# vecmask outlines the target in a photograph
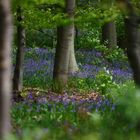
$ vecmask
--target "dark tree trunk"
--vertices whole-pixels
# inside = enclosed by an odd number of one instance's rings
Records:
[[[127,42],[127,53],[130,64],[133,71],[134,79],[135,82],[138,87],[140,88],[140,25],[139,27],[140,23],[140,17],[136,15],[136,14],[133,10],[133,8],[131,4],[130,4],[128,0],[127,3],[126,3],[129,10],[127,11],[129,11],[129,15],[128,16],[125,20],[125,26]]]
[[[26,43],[25,33],[25,29],[22,24],[23,19],[24,21],[24,16],[23,18],[21,7],[18,7],[17,12],[17,19],[18,23],[17,28],[17,48],[16,59],[16,63],[14,72],[13,83],[13,89],[15,93],[22,91],[23,87],[23,68],[24,58],[24,54]]]
[[[78,38],[79,34],[79,30],[77,26],[75,26],[75,44],[77,47],[79,42]]]
[[[110,48],[117,46],[117,42],[116,27],[115,22],[111,21],[112,22],[108,22],[103,25],[102,30],[102,41],[103,43],[106,42],[107,47]]]
[[[127,50],[127,54],[130,65],[133,71],[133,75],[135,83],[139,89],[140,87],[140,17],[137,12],[134,6],[133,5],[131,0],[127,0],[121,1],[123,0],[118,0],[118,5],[119,3],[120,8],[124,10],[124,7],[126,7],[125,10],[126,8],[127,17],[125,19],[125,27],[126,41],[126,45],[125,45]],[[122,6],[123,4],[123,8]]]
[[[66,85],[68,80],[69,65],[70,57],[70,51],[71,47],[73,44],[73,39],[74,29],[73,27],[74,25],[70,23],[71,24],[62,27],[62,26],[57,28],[57,44],[55,58],[54,68],[53,75],[53,79],[59,83],[63,85]],[[70,20],[73,20],[74,16],[74,12],[75,0],[65,0],[66,7],[65,8],[65,13],[67,13]]]
[[[4,139],[5,136],[9,133],[10,129],[10,108],[11,90],[11,82],[12,84],[11,77],[11,51],[12,27],[11,17],[10,10],[10,0],[0,0],[0,139]]]
[[[126,37],[119,37],[117,43],[118,47],[124,50],[125,52],[127,45],[126,47],[127,40],[126,42]]]
[[[78,37],[79,31],[77,26],[75,26],[75,38],[77,41]]]

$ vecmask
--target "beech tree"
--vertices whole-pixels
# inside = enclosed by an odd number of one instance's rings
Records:
[[[12,26],[10,8],[10,0],[0,0],[0,139],[4,139],[7,134],[9,133],[10,129],[10,107],[11,89],[11,52],[11,42],[12,36],[11,38],[12,32]]]
[[[74,54],[74,16],[75,0],[65,0],[65,7],[64,11],[67,15],[70,22],[68,25],[63,26],[59,26],[57,29],[57,44],[55,58],[54,69],[53,73],[53,77],[54,81],[61,82],[59,83],[65,84],[67,83],[68,77],[68,73],[74,71],[74,69],[78,69],[76,65],[76,62]]]

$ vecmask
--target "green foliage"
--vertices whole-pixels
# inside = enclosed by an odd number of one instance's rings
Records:
[[[115,48],[111,48],[113,49],[106,48],[106,51],[104,53],[105,58],[109,61],[111,62],[119,60],[125,60],[126,62],[127,58],[122,49],[117,47]]]
[[[25,26],[26,28],[31,30],[32,28],[32,30],[35,29],[40,29],[40,28],[42,29],[53,28],[59,25],[66,24],[67,22],[66,18],[64,13],[59,12],[56,14],[53,13],[53,9],[48,8],[47,10],[40,10],[39,8],[35,7],[31,8],[33,9],[29,9],[24,12],[26,17],[25,24]]]
[[[59,25],[68,24],[69,22],[66,17],[66,16],[62,11],[64,5],[64,1],[63,0],[57,1],[59,0],[52,0],[48,1],[40,0],[29,1],[31,0],[20,1],[14,0],[12,3],[12,7],[13,11],[14,19],[15,24],[18,24],[16,17],[17,13],[17,8],[20,7],[22,8],[22,14],[25,18],[24,21],[22,21],[23,26],[28,30],[40,29],[44,28],[43,29],[49,28],[53,28]],[[52,8],[53,7],[55,8]]]
[[[140,91],[135,89],[133,84],[131,83],[127,83],[113,90],[112,91],[112,95],[116,95],[114,102],[116,105],[116,107],[115,112],[105,114],[101,123],[104,131],[103,133],[103,137],[108,140],[111,136],[113,140],[121,139],[125,140],[130,139],[139,139],[139,126],[140,110],[139,112],[140,103],[139,105],[140,99],[139,97]]]
[[[110,90],[114,88],[119,87],[120,85],[114,82],[113,77],[111,71],[110,71],[105,68],[103,69],[105,70],[101,70],[97,73],[95,78],[80,78],[74,77],[76,78],[71,78],[68,85],[68,89],[67,90],[71,91],[71,90],[73,91],[74,90],[81,93],[89,93],[93,91],[96,91],[103,95],[107,95],[107,97],[110,93]]]
[[[91,78],[80,78],[74,77],[76,78],[72,77],[74,78],[70,78],[67,89],[69,91],[75,91],[79,92],[83,94],[86,94],[93,91],[95,89],[94,86],[95,80]]]
[[[125,29],[124,24],[124,17],[121,13],[116,20],[116,24],[117,26],[116,27],[117,31],[117,35],[118,39],[123,38],[125,37],[125,32],[124,27]],[[119,41],[120,40],[118,40],[118,41]]]
[[[95,48],[95,47],[100,45],[100,28],[98,27],[90,28],[92,27],[87,27],[87,29],[82,29],[80,30],[79,28],[79,34],[75,40],[75,47],[78,48],[90,49]],[[92,26],[88,24],[87,24],[87,26]]]
[[[98,6],[92,6],[90,5],[87,7],[86,8],[84,7],[77,8],[76,14],[76,18],[75,20],[76,24],[77,24],[81,27],[86,26],[84,25],[91,23],[89,24],[93,23],[91,24],[97,24],[98,26],[102,26],[104,23],[117,19],[120,14],[120,13],[119,9],[115,6],[114,5],[110,6],[109,5],[106,7],[102,6],[102,4]],[[82,22],[82,26],[81,24]]]
[[[22,22],[23,26],[26,28],[27,36],[30,40],[28,38],[27,43],[31,46],[38,44],[37,45],[38,47],[42,47],[42,43],[42,42],[43,42],[47,42],[49,43],[43,43],[43,48],[45,44],[48,48],[48,46],[52,47],[53,38],[52,40],[52,38],[48,40],[45,38],[49,38],[48,36],[46,37],[44,33],[38,36],[41,38],[39,38],[35,41],[34,37],[35,33],[38,34],[35,30],[54,29],[60,25],[65,25],[69,24],[70,20],[67,20],[67,17],[62,11],[64,4],[64,0],[46,0],[48,1],[43,0],[39,0],[29,1],[31,0],[20,1],[14,0],[13,3],[13,8],[14,22],[16,26],[18,24],[16,20],[16,11],[18,6],[21,6],[22,10],[22,14],[23,14],[25,18]],[[97,7],[95,3],[100,3],[99,1],[97,2],[89,1],[91,2],[87,3],[86,8],[77,6],[75,14],[75,22],[76,26],[84,32],[84,34],[80,35],[77,39],[76,47],[78,48],[81,46],[84,48],[93,48],[97,46],[99,46],[100,34],[100,27],[106,22],[117,19],[120,15],[120,12],[114,5],[106,8],[100,4]],[[34,43],[31,45],[30,41]],[[41,42],[41,44],[37,43],[36,42]],[[42,40],[43,37],[43,41],[39,41]],[[93,4],[94,6],[91,5]]]
[[[68,106],[67,105],[67,110],[64,105],[60,104],[56,104],[51,103],[47,105],[47,104],[38,105],[33,103],[27,104],[22,104],[20,103],[15,105],[14,106],[12,109],[12,121],[14,124],[14,132],[19,131],[21,130],[16,130],[17,128],[22,130],[22,133],[20,133],[19,138],[20,139],[26,140],[28,139],[30,140],[35,139],[38,135],[42,138],[39,139],[43,140],[45,138],[49,140],[50,139],[58,140],[61,139],[71,139],[76,135],[79,135],[79,132],[76,130],[78,129],[84,133],[86,133],[85,130],[82,130],[82,127],[90,125],[89,126],[91,127],[88,128],[87,126],[87,130],[90,130],[90,128],[93,126],[89,124],[91,120],[89,118],[87,122],[88,123],[83,124],[79,123],[81,122],[80,118],[81,117],[80,115],[78,119],[78,113],[77,113],[72,110],[76,107],[72,104]],[[85,114],[85,118],[86,117],[88,118],[88,114],[87,116]],[[45,133],[41,133],[41,131],[43,132]],[[74,132],[78,132],[77,134]],[[86,118],[83,119],[86,120]],[[74,135],[71,135],[73,133]]]
[[[38,4],[53,4],[64,5],[64,0],[46,0],[48,1],[44,0],[33,0]]]
[[[116,47],[114,46],[113,48],[109,48],[104,45],[99,45],[95,46],[95,49],[103,54],[103,57],[110,62],[121,60],[126,61],[127,59],[127,58],[124,51],[120,48],[117,46]]]
[[[108,94],[110,89],[118,86],[113,80],[113,78],[111,72],[105,68],[104,69],[104,70],[99,71],[96,76],[95,79],[94,87],[99,93],[104,94]]]
[[[55,80],[53,81],[52,82],[52,91],[53,91],[59,94],[59,93],[63,93],[63,92],[66,87],[66,85],[65,85],[60,82],[56,80]]]
[[[51,89],[52,81],[50,78],[51,77],[39,77],[36,75],[41,73],[41,71],[37,73],[32,76],[33,77],[27,78],[28,77],[24,78],[24,86],[27,87],[38,87],[42,89]],[[47,85],[46,82],[46,81],[48,81]]]

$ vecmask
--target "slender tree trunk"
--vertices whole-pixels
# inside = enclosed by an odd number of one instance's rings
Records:
[[[54,69],[53,73],[53,77],[54,81],[56,81],[64,85],[66,85],[68,80],[69,67],[70,59],[71,56],[69,55],[71,54],[70,51],[73,46],[74,40],[74,27],[73,22],[74,18],[74,14],[75,0],[65,0],[65,13],[69,14],[68,15],[69,20],[70,19],[72,23],[69,24],[69,25],[58,27],[57,32],[57,44],[55,58]]]
[[[16,63],[14,72],[13,83],[13,90],[18,92],[22,91],[23,87],[23,68],[24,58],[24,54],[26,43],[25,33],[25,29],[21,23],[24,19],[24,16],[23,18],[21,7],[18,7],[17,12],[17,19],[18,23],[17,28],[17,48],[16,59]]]
[[[130,64],[133,71],[134,79],[135,82],[138,87],[140,88],[140,25],[139,27],[140,23],[140,18],[134,10],[132,5],[131,4],[129,0],[126,0],[126,3],[128,10],[129,15],[128,16],[125,20],[125,26],[127,42],[126,47],[127,45],[127,53]]]
[[[11,90],[11,82],[12,84],[11,77],[11,51],[12,27],[11,17],[10,10],[10,0],[0,0],[0,139],[4,139],[7,134],[9,133],[10,129],[10,108]]]
[[[111,21],[112,22],[105,23],[102,28],[102,41],[104,42],[108,42],[106,44],[108,48],[111,48],[117,46],[117,42],[116,27],[115,22]]]

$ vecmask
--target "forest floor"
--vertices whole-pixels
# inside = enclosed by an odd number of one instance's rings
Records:
[[[14,140],[78,140],[99,140],[102,136],[101,140],[106,137],[109,137],[117,134],[118,138],[116,139],[122,139],[118,137],[120,136],[124,138],[121,132],[128,132],[127,125],[124,120],[129,120],[128,116],[125,115],[124,106],[122,103],[120,109],[118,106],[118,98],[122,102],[122,99],[125,104],[125,99],[120,98],[127,96],[126,93],[128,94],[131,90],[128,88],[133,87],[132,72],[126,59],[127,58],[116,58],[122,56],[113,57],[113,59],[109,60],[103,56],[100,52],[94,50],[76,50],[76,56],[77,60],[80,71],[72,75],[71,76],[68,86],[62,93],[58,92],[53,92],[49,89],[52,85],[52,77],[54,54],[54,50],[48,49],[32,48],[34,49],[27,49],[26,51],[24,69],[24,83],[25,87],[21,94],[23,100],[19,102],[13,102],[12,111],[11,111],[13,131],[16,137]],[[127,100],[125,107],[129,107]],[[130,102],[133,99],[128,97]],[[124,127],[119,127],[120,124]],[[134,124],[133,120],[131,124]],[[113,130],[112,134],[110,132]]]

